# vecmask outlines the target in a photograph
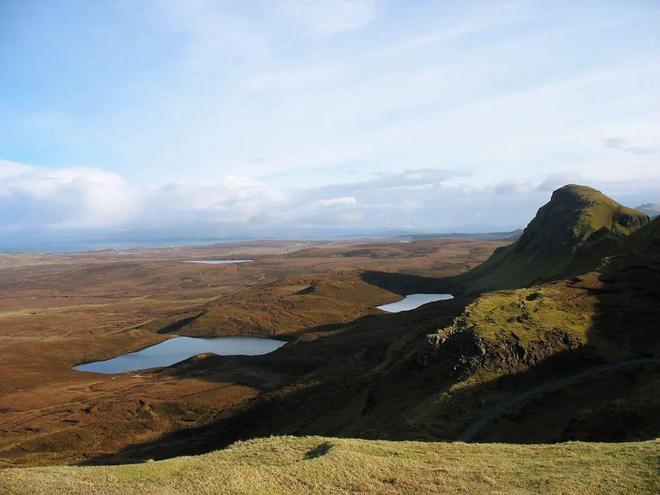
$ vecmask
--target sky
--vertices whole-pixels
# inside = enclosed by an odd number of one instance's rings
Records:
[[[575,182],[594,186],[628,206],[660,201],[660,2],[656,0],[598,1],[244,0],[96,0],[0,0],[0,246],[34,245],[46,248],[53,239],[106,240],[296,237],[403,231],[430,232],[472,232],[506,230],[524,226],[557,186]]]

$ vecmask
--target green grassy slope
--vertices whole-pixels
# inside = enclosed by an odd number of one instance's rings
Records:
[[[542,207],[517,241],[511,245],[498,249],[485,263],[455,280],[470,291],[525,287],[532,284],[585,272],[596,268],[602,258],[618,251],[622,248],[624,238],[648,223],[647,214],[623,206],[596,190],[586,186],[568,185],[553,192],[550,202]]]
[[[411,326],[392,340],[381,361],[368,372],[352,397],[345,397],[329,411],[326,396],[332,392],[323,387],[297,398],[295,409],[314,410],[314,420],[304,419],[300,413],[276,430],[281,433],[294,431],[371,438],[456,439],[461,431],[492,407],[523,391],[580,371],[605,364],[637,359],[660,357],[660,333],[656,330],[660,315],[660,251],[658,247],[660,221],[655,220],[623,240],[620,254],[604,259],[599,270],[532,287],[487,292],[474,300],[465,299],[468,304],[446,324],[440,325],[424,339],[422,324],[417,329]],[[593,378],[581,388],[586,392],[578,398],[561,399],[552,404],[550,418],[536,410],[523,410],[528,426],[522,434],[505,424],[505,431],[496,425],[491,437],[502,441],[549,442],[571,439],[626,440],[654,438],[660,430],[658,420],[660,381],[655,371],[631,370]],[[450,306],[439,306],[417,313],[425,322],[437,314],[449,315]],[[596,420],[598,410],[619,411]],[[370,330],[362,324],[360,334],[367,338]],[[594,419],[585,423],[587,415]]]
[[[424,363],[441,376],[447,366],[456,378],[454,382],[443,385],[407,413],[406,424],[436,436],[453,437],[462,421],[464,425],[489,408],[520,392],[575,372],[608,363],[660,356],[660,335],[657,324],[660,317],[660,220],[654,220],[628,238],[619,254],[605,259],[598,270],[564,280],[518,289],[487,292],[476,299],[449,325],[430,335],[423,351]],[[660,381],[658,372],[640,370],[613,374],[584,385],[576,396],[569,391],[554,395],[554,401],[520,409],[508,423],[495,424],[489,438],[504,441],[560,441],[573,438],[602,440],[652,438],[660,432]],[[616,412],[598,416],[597,411]]]
[[[370,441],[312,437],[272,437],[264,439],[238,443],[227,449],[196,457],[184,457],[142,464],[110,467],[55,467],[0,471],[0,492],[9,494],[126,495],[142,493],[177,494],[351,494],[355,493],[392,494],[416,493],[567,494],[654,494],[660,489],[657,473],[660,441],[613,444],[595,444],[575,443],[533,446]]]

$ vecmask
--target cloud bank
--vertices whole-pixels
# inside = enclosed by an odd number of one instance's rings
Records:
[[[537,184],[511,181],[476,187],[460,183],[470,176],[464,172],[435,169],[412,169],[397,173],[381,173],[364,180],[307,188],[287,188],[245,177],[229,175],[212,182],[184,181],[157,186],[131,184],[115,173],[93,168],[77,167],[54,169],[0,161],[0,232],[3,237],[0,247],[19,246],[23,239],[47,246],[48,238],[62,236],[80,239],[97,236],[103,239],[139,243],[144,240],[186,238],[195,239],[281,238],[414,232],[477,232],[507,230],[524,226],[549,196],[549,191],[567,182],[590,182],[579,177],[549,176]],[[629,204],[657,201],[660,196],[660,181],[593,183]]]

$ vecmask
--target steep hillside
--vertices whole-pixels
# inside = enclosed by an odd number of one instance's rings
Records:
[[[632,250],[641,254],[645,258],[652,259],[660,256],[660,216],[651,221],[645,228],[641,229],[631,236],[629,245]]]
[[[417,400],[398,407],[395,421],[408,438],[457,438],[465,428],[497,406],[527,392],[590,370],[602,370],[567,386],[513,407],[481,432],[477,439],[492,441],[544,442],[584,439],[605,441],[656,437],[660,432],[660,337],[657,324],[660,318],[660,220],[656,219],[626,239],[617,255],[605,259],[598,270],[564,280],[518,289],[487,292],[471,302],[451,324],[440,328],[418,347],[415,363],[410,351],[380,374],[377,385],[371,391],[372,403],[369,413],[356,421],[363,431],[374,427],[369,417],[393,413],[392,406],[383,402],[386,392],[391,397],[406,390],[419,389]],[[424,389],[415,382],[431,382]]]
[[[602,258],[619,251],[622,247],[624,238],[649,222],[646,214],[620,205],[600,192],[587,186],[567,185],[553,192],[550,202],[541,208],[516,242],[509,246],[499,248],[486,262],[462,276],[457,277],[456,281],[468,290],[476,292],[493,289],[516,288],[588,271],[597,267]]]
[[[370,352],[361,354],[347,346],[337,356],[331,368],[322,359],[315,367],[313,386],[295,394],[275,394],[273,401],[249,418],[269,426],[260,432],[328,434],[372,438],[453,439],[492,408],[524,392],[590,370],[601,370],[568,385],[565,391],[553,391],[554,403],[547,407],[516,408],[519,422],[524,415],[528,427],[517,430],[502,422],[486,433],[498,441],[547,442],[571,439],[624,440],[656,437],[660,431],[660,337],[657,327],[660,316],[660,251],[656,250],[660,223],[656,220],[622,241],[620,253],[603,261],[599,270],[562,280],[520,289],[489,292],[474,300],[460,297],[448,304],[437,304],[408,314],[358,321],[338,329],[334,337],[325,341],[326,349],[353,335],[361,337],[361,347]],[[276,416],[290,410],[301,411],[281,423]],[[329,369],[347,372],[341,379],[328,373]],[[435,322],[437,331],[424,334],[424,329]],[[319,352],[308,347],[308,360]],[[596,411],[615,411],[619,413],[598,415]],[[577,397],[570,395],[573,390],[581,390]],[[288,359],[297,359],[289,349]],[[592,419],[584,421],[589,410]]]
[[[101,495],[124,495],[150,493],[173,494],[347,494],[362,493],[397,494],[424,493],[461,494],[466,493],[533,494],[653,494],[658,492],[658,441],[617,444],[596,444],[574,443],[538,446],[486,445],[350,440],[319,437],[273,437],[236,444],[227,449],[196,457],[185,457],[141,464],[109,467],[56,467],[0,470],[0,492],[15,495],[39,493],[77,495],[93,493]]]

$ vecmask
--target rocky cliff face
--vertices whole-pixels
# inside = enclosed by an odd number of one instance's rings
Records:
[[[452,362],[451,369],[455,376],[464,378],[478,371],[486,369],[497,372],[514,373],[528,369],[563,351],[578,351],[585,345],[577,336],[566,330],[555,328],[547,331],[538,337],[525,343],[515,332],[508,332],[504,329],[496,335],[494,339],[486,338],[478,327],[466,328],[459,317],[453,325],[429,335],[417,351],[417,363],[425,367],[439,361]]]

